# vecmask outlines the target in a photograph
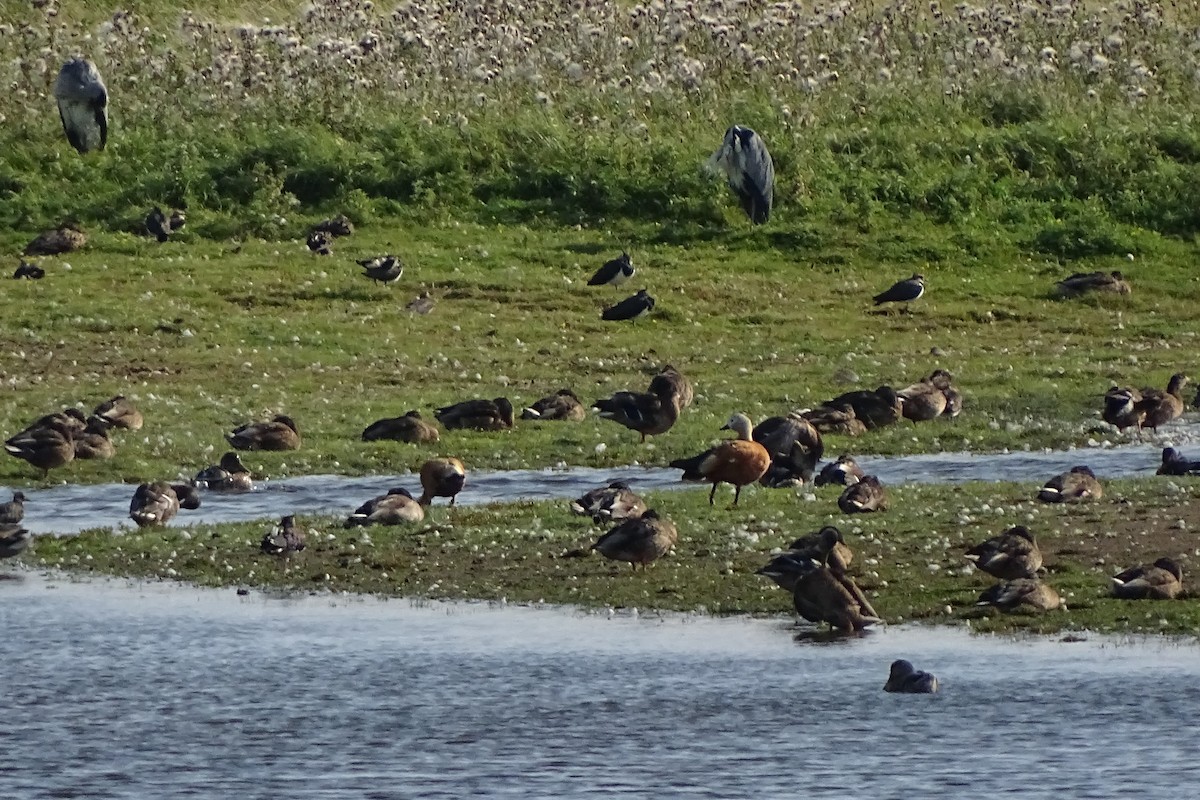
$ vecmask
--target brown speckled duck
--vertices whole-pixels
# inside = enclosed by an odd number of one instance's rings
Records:
[[[965,558],[973,563],[980,570],[1003,580],[1011,580],[1021,578],[1034,578],[1042,565],[1043,559],[1033,534],[1024,526],[1014,526],[997,536],[990,538],[966,551]]]
[[[367,427],[362,434],[362,441],[392,440],[410,443],[432,443],[440,441],[440,433],[436,427],[423,419],[418,411],[410,410],[403,416],[378,420]]]
[[[838,406],[823,405],[816,408],[802,411],[801,415],[808,420],[823,434],[840,434],[850,436],[858,436],[863,434],[867,431],[867,427],[862,420],[858,419],[852,406],[848,404],[843,404]]]
[[[865,473],[852,456],[843,453],[837,460],[825,465],[815,479],[815,486],[821,486],[830,484],[848,486],[858,482],[864,477]]]
[[[528,407],[522,410],[521,418],[529,420],[547,420],[580,421],[586,418],[587,414],[586,410],[576,394],[569,389],[563,388],[553,394],[538,400]]]
[[[1188,380],[1184,374],[1178,372],[1170,378],[1166,391],[1150,388],[1141,389],[1141,400],[1135,403],[1135,408],[1144,415],[1141,423],[1142,427],[1148,427],[1156,431],[1158,427],[1176,419],[1182,415],[1184,408],[1182,392]]]
[[[642,444],[648,435],[659,435],[671,429],[677,420],[680,412],[679,398],[675,390],[665,382],[656,384],[652,381],[653,392],[643,393],[620,391],[607,398],[598,399],[593,405],[601,418],[609,419],[640,434]]]
[[[44,231],[27,244],[23,251],[23,255],[35,256],[42,255],[56,255],[74,251],[83,247],[87,241],[87,235],[74,222],[67,222],[58,228]]]
[[[603,535],[591,547],[607,559],[629,562],[635,571],[640,564],[644,568],[670,551],[678,539],[677,529],[671,521],[661,516],[653,509],[648,509],[640,516],[626,519]]]
[[[803,618],[813,623],[827,622],[832,628],[848,632],[856,632],[882,621],[873,608],[863,592],[849,576],[810,560],[796,578],[793,589],[793,601],[796,611]]]
[[[0,504],[0,524],[12,524],[22,522],[25,513],[24,504],[26,500],[26,496],[20,491],[13,492],[12,500],[6,503]]]
[[[765,447],[752,439],[752,422],[743,414],[735,413],[721,429],[734,431],[737,435],[736,439],[724,441],[700,454],[689,458],[673,460],[668,466],[684,470],[683,480],[708,482],[712,483],[709,499],[710,506],[714,503],[715,490],[722,483],[730,483],[735,487],[734,507],[738,504],[741,488],[759,480],[770,466],[771,458]]]
[[[279,414],[269,421],[244,424],[225,436],[231,446],[238,450],[257,451],[287,451],[299,449],[302,441],[295,422],[290,416]]]
[[[101,418],[112,427],[135,431],[139,430],[143,427],[144,421],[143,415],[129,399],[122,395],[118,395],[98,405],[93,412],[93,416]]]
[[[1177,598],[1183,591],[1182,581],[1183,575],[1182,568],[1178,562],[1173,559],[1164,557],[1157,560],[1151,565],[1142,565],[1124,571],[1113,577],[1111,589],[1113,596],[1124,599],[1149,599],[1164,600]]]
[[[242,492],[251,490],[253,486],[253,478],[251,473],[241,461],[239,455],[235,452],[230,451],[223,454],[217,465],[209,466],[197,473],[192,482],[194,486],[212,491],[227,492]]]
[[[1055,293],[1058,297],[1065,298],[1078,297],[1091,292],[1127,295],[1131,293],[1131,287],[1120,271],[1104,272],[1097,271],[1089,273],[1074,273],[1056,284]]]
[[[665,364],[652,379],[648,388],[649,393],[657,395],[664,395],[669,394],[676,400],[676,404],[681,411],[687,408],[694,402],[694,390],[690,380],[670,364]]]
[[[461,492],[465,485],[466,476],[464,464],[458,458],[436,458],[425,461],[420,470],[420,480],[423,491],[418,501],[423,506],[429,506],[435,497],[446,497],[450,499],[450,505],[454,506],[457,494]]]
[[[115,447],[109,436],[110,423],[99,417],[92,417],[89,421],[84,430],[74,434],[73,439],[76,459],[109,459],[115,455]]]
[[[1059,609],[1063,604],[1059,595],[1053,588],[1037,579],[1029,578],[1022,578],[1015,580],[999,583],[981,593],[976,605],[984,606],[991,605],[1006,611],[1012,611],[1023,608],[1038,612]]]
[[[75,459],[74,436],[77,430],[82,430],[86,425],[76,428],[73,423],[59,418],[59,415],[48,415],[31,426],[9,438],[3,447],[8,454],[26,461],[32,466],[42,471],[43,480],[47,477],[50,470],[64,466]]]
[[[1097,500],[1103,497],[1103,489],[1094,472],[1088,466],[1075,466],[1070,470],[1051,479],[1038,492],[1037,499],[1051,503],[1073,503]]]
[[[2,523],[0,527],[0,559],[5,559],[15,557],[26,550],[32,539],[31,533],[16,523]]]
[[[435,417],[448,429],[468,429],[482,431],[495,431],[511,429],[515,422],[514,409],[508,398],[498,397],[492,400],[482,399],[469,400],[441,407],[435,410]]]
[[[270,532],[265,535],[260,543],[260,551],[268,555],[287,556],[305,549],[305,537],[303,531],[296,525],[294,515],[288,515],[283,517],[278,525]]]
[[[902,401],[902,413],[904,418],[914,422],[931,420],[946,414],[950,403],[949,393],[952,388],[952,376],[946,370],[938,369],[922,380],[897,392]],[[958,405],[961,409],[961,400]]]
[[[170,484],[166,482],[142,483],[137,489],[131,501],[129,515],[132,520],[140,527],[164,525],[174,517],[180,509],[196,509],[200,507],[200,498],[194,487],[184,484]]]
[[[345,522],[345,527],[377,525],[396,525],[417,523],[425,518],[424,507],[411,496],[407,489],[400,487],[389,489],[386,494],[374,498],[362,504]]]
[[[605,487],[592,490],[570,504],[570,509],[573,514],[591,517],[597,523],[613,520],[619,520],[641,516],[647,510],[644,500],[633,491],[627,482],[617,479]]]
[[[822,405],[836,409],[848,406],[853,409],[854,416],[864,424],[867,429],[874,429],[895,423],[903,416],[903,399],[891,386],[883,385],[874,390],[860,390],[843,393]]]
[[[838,506],[846,514],[860,513],[867,513],[886,510],[888,506],[886,491],[878,477],[871,475],[866,475],[857,482],[847,486],[838,499]]]

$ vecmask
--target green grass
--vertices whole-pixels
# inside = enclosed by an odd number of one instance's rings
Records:
[[[1033,502],[1033,484],[972,484],[954,488],[923,486],[891,488],[892,510],[850,518],[835,511],[836,488],[807,492],[747,490],[738,509],[728,509],[729,495],[710,508],[705,490],[663,492],[648,497],[648,503],[675,521],[681,537],[674,551],[645,571],[572,552],[589,546],[604,530],[566,512],[566,503],[525,503],[451,509],[437,505],[423,528],[343,529],[335,519],[304,518],[309,548],[289,561],[259,554],[258,543],[270,522],[133,531],[125,534],[90,532],[74,537],[40,537],[35,544],[35,564],[78,572],[186,581],[205,586],[247,586],[268,590],[353,592],[449,599],[485,599],[733,614],[791,614],[791,597],[753,572],[793,538],[830,522],[841,527],[856,556],[851,569],[887,621],[963,625],[982,631],[1025,630],[1047,633],[1067,629],[1188,633],[1200,626],[1200,597],[1165,602],[1116,600],[1108,596],[1109,576],[1126,567],[1168,555],[1186,560],[1196,555],[1193,532],[1200,519],[1196,487],[1165,479],[1110,482],[1103,501],[1086,507],[1047,506]],[[969,568],[961,553],[969,546],[1016,523],[1026,524],[1037,536],[1047,562],[1046,580],[1060,592],[1070,610],[1035,614],[1002,614],[973,605],[992,579]]]

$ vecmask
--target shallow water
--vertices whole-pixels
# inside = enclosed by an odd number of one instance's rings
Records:
[[[994,454],[948,453],[893,457],[859,457],[859,463],[888,484],[921,483],[955,483],[980,480],[1043,481],[1078,464],[1089,464],[1101,478],[1153,474],[1161,462],[1161,446],[1155,443],[1104,448]],[[419,482],[414,474],[392,476],[349,477],[334,475],[317,475],[262,482],[253,492],[238,494],[203,492],[201,509],[181,512],[173,526],[277,518],[285,514],[349,514],[362,502],[400,484],[419,495]],[[573,467],[564,469],[493,471],[471,471],[458,503],[482,504],[500,501],[569,499],[621,477],[639,491],[686,488],[678,470],[640,467],[595,468]],[[27,516],[23,524],[35,534],[68,534],[99,527],[129,528],[128,509],[135,487],[123,484],[63,485],[41,490],[27,490]]]
[[[1200,647],[1161,639],[1127,643],[1098,636],[1081,643],[968,636],[951,630],[893,628],[833,644],[798,642],[786,621],[588,614],[567,610],[431,604],[334,597],[286,599],[158,585],[61,582],[21,573],[17,580],[0,580],[0,661],[6,665],[8,688],[0,734],[0,796],[25,798],[260,797],[266,798],[703,797],[953,798],[981,790],[1030,798],[1111,798],[1134,784],[1142,796],[1177,795],[1194,773],[1195,736],[1185,721],[1200,713]],[[902,656],[940,675],[944,690],[937,696],[895,696],[880,691],[890,661]]]

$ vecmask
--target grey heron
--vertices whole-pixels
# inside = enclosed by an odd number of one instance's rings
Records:
[[[108,137],[107,90],[98,70],[92,62],[83,58],[73,58],[63,65],[54,84],[54,93],[64,130],[70,144],[80,153],[104,149]]]
[[[762,224],[768,221],[773,205],[774,168],[773,161],[761,136],[751,129],[740,125],[735,125],[726,130],[722,145],[709,159],[707,165],[712,171],[724,173],[729,185],[738,196],[744,210],[753,224]]]

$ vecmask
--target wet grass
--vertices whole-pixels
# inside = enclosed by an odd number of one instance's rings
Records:
[[[791,598],[753,571],[793,538],[828,523],[840,525],[856,555],[851,569],[887,621],[968,626],[979,631],[1194,632],[1200,624],[1200,596],[1167,602],[1116,600],[1108,596],[1109,575],[1168,554],[1183,561],[1186,586],[1200,553],[1193,538],[1200,523],[1200,483],[1175,479],[1111,481],[1103,500],[1086,506],[1052,506],[1033,502],[1034,484],[975,483],[958,487],[912,486],[892,488],[892,511],[850,518],[837,512],[833,487],[816,491],[748,490],[740,509],[707,506],[705,490],[666,492],[647,497],[651,505],[677,522],[681,538],[675,550],[644,572],[596,556],[581,555],[603,530],[567,512],[565,503],[525,503],[459,508],[435,507],[427,524],[419,528],[343,529],[335,518],[304,518],[309,548],[289,560],[261,555],[257,544],[271,522],[145,530],[121,534],[95,531],[71,537],[39,537],[29,563],[76,572],[191,582],[198,585],[309,592],[350,592],[443,599],[480,599],[728,614],[791,614]],[[968,566],[961,553],[972,544],[1020,522],[1037,534],[1046,562],[1046,580],[1060,592],[1070,610],[1036,614],[1002,614],[973,605],[992,579]]]
[[[835,223],[817,226],[803,251],[776,246],[777,231],[730,226],[703,244],[662,244],[658,226],[627,223],[594,229],[549,229],[445,222],[422,226],[372,226],[336,243],[333,257],[315,257],[299,241],[223,243],[183,235],[163,246],[130,234],[98,234],[86,251],[43,262],[49,274],[42,282],[9,281],[0,295],[0,369],[10,390],[0,400],[0,431],[10,434],[37,417],[68,404],[87,408],[118,392],[134,397],[148,419],[143,431],[118,436],[118,456],[110,462],[75,462],[50,477],[75,482],[134,481],[194,474],[224,448],[222,434],[241,422],[282,412],[295,417],[305,441],[300,452],[252,455],[252,468],[274,477],[310,473],[372,474],[411,470],[434,451],[459,456],[473,469],[666,462],[704,447],[731,413],[741,409],[757,419],[818,402],[854,386],[906,385],[937,367],[949,368],[966,394],[966,409],[959,420],[889,427],[856,440],[830,436],[828,450],[886,454],[1071,445],[1116,436],[1097,420],[1101,394],[1112,382],[1162,386],[1171,372],[1193,370],[1191,316],[1200,294],[1192,243],[1157,239],[1153,258],[1097,259],[1065,265],[1024,257],[1016,247],[985,259],[882,254],[902,242],[948,244],[951,233],[936,226],[855,236],[851,249]],[[643,389],[659,364],[670,362],[695,383],[698,399],[673,430],[641,446],[635,433],[594,417],[582,423],[523,423],[508,433],[447,432],[433,448],[359,441],[360,430],[376,419],[472,397],[509,396],[519,406],[568,385],[588,403],[621,388]],[[627,292],[584,285],[593,270],[623,247],[631,249],[640,273],[631,282],[659,298],[654,315],[630,323],[601,323],[599,310]],[[1130,297],[1057,301],[1046,296],[1054,281],[1070,269],[1123,267],[1135,287]],[[880,314],[870,305],[871,294],[920,269],[931,287],[911,313]],[[400,253],[408,265],[400,283],[386,288],[362,279],[352,259],[388,251]],[[36,483],[36,472],[16,459],[2,458],[0,481],[18,486]],[[403,306],[421,290],[430,290],[438,304],[429,316],[412,316]]]

